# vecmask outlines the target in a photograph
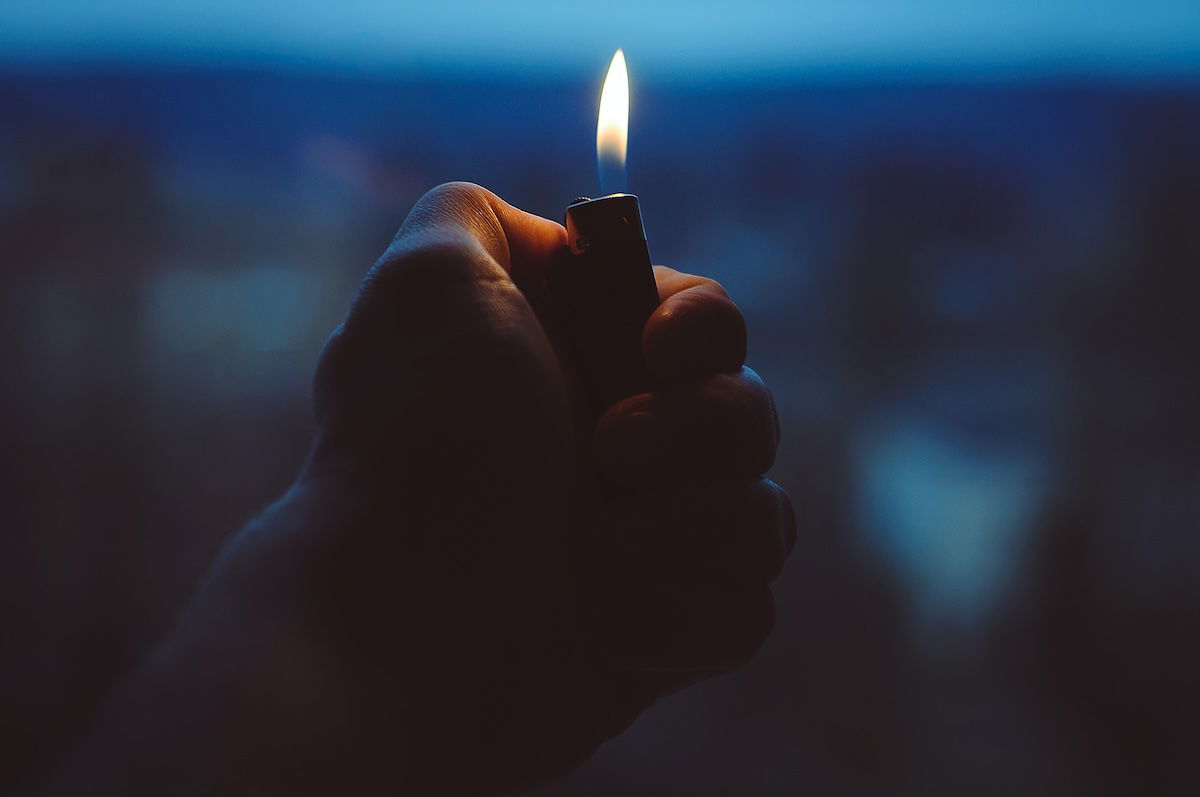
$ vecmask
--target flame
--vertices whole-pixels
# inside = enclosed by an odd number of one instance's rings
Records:
[[[623,51],[618,48],[613,57],[601,92],[597,128],[597,155],[602,189],[610,192],[623,190],[628,135],[629,87],[627,68]]]

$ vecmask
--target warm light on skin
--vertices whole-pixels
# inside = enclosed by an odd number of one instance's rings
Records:
[[[601,93],[597,129],[597,154],[602,183],[612,183],[601,187],[609,191],[623,191],[623,178],[626,160],[629,107],[629,86],[627,69],[623,51],[618,49],[612,59]]]

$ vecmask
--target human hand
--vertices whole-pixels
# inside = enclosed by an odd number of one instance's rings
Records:
[[[663,694],[743,664],[765,639],[774,618],[768,583],[777,576],[793,540],[793,516],[786,494],[761,475],[771,466],[779,434],[774,405],[760,378],[743,366],[746,344],[743,317],[718,284],[656,266],[661,305],[646,325],[642,347],[658,388],[610,407],[597,423],[580,425],[582,399],[547,305],[546,274],[566,238],[561,225],[514,209],[477,185],[443,185],[421,198],[386,253],[368,274],[345,323],[329,339],[318,364],[314,395],[318,431],[312,454],[292,490],[233,540],[139,693],[176,695],[193,678],[224,707],[206,707],[200,727],[226,739],[209,757],[207,785],[225,791],[370,792],[385,786],[422,794],[491,794],[531,785],[574,768]],[[127,726],[147,725],[156,699],[142,697],[126,721]],[[173,713],[193,714],[188,700],[174,697]],[[160,761],[180,757],[171,746],[156,753]]]

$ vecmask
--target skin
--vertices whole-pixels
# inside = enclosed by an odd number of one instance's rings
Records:
[[[717,282],[659,267],[655,269],[662,304],[644,328],[643,349],[658,389],[610,407],[596,423],[583,422],[563,342],[541,317],[548,265],[566,242],[562,226],[513,208],[479,186],[457,182],[436,188],[418,202],[389,248],[368,274],[345,322],[332,334],[319,359],[313,390],[318,430],[310,457],[290,491],[230,541],[168,640],[140,673],[111,699],[88,740],[44,786],[45,794],[503,794],[559,776],[575,767],[661,696],[742,665],[762,643],[774,622],[770,589],[794,540],[793,510],[781,488],[762,477],[772,464],[780,430],[770,394],[758,376],[744,366],[746,335],[742,315]]]

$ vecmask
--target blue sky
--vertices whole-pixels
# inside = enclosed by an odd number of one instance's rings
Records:
[[[988,3],[977,0],[818,0],[809,3],[750,0],[724,3],[551,0],[512,3],[441,0],[425,3],[372,0],[250,2],[245,0],[5,0],[0,5],[0,59],[21,61],[105,57],[213,62],[268,60],[343,64],[352,68],[497,70],[523,72],[551,69],[590,74],[619,46],[626,48],[632,69],[681,76],[711,77],[793,70],[974,70],[1200,74],[1200,0],[1023,0]]]

